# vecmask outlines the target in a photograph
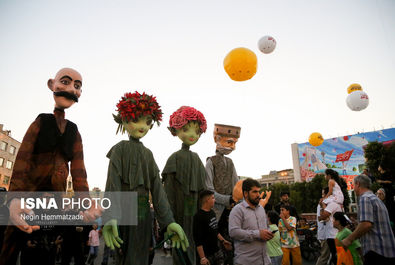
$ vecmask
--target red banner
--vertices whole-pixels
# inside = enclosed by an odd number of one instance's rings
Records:
[[[344,152],[346,153],[339,154],[337,155],[335,163],[336,162],[344,162],[349,160],[354,150],[353,148],[352,150],[348,151]]]

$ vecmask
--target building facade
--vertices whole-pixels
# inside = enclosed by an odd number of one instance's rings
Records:
[[[274,184],[279,183],[291,184],[295,182],[294,173],[293,169],[284,169],[286,170],[276,171],[272,171],[267,175],[263,175],[262,174],[261,179],[257,179],[259,183],[260,183],[262,187],[267,187],[267,188]]]
[[[3,124],[0,124],[0,187],[4,187],[8,190],[13,169],[16,158],[17,153],[20,147],[21,143],[11,137],[11,130],[3,130]]]

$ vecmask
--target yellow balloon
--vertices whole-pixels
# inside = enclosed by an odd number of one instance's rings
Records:
[[[226,72],[232,80],[237,81],[245,81],[250,79],[256,74],[257,68],[257,57],[254,52],[246,48],[239,47],[234,49],[228,53],[224,60],[224,68]]]
[[[309,138],[309,143],[314,146],[318,146],[321,145],[324,141],[324,140],[321,134],[317,132],[315,132],[311,134]]]
[[[352,93],[353,92],[358,90],[362,90],[362,89],[361,85],[357,84],[358,83],[354,83],[350,85],[347,89],[348,94]]]

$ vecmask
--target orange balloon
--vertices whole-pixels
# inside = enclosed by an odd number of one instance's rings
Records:
[[[234,49],[228,53],[224,60],[224,68],[226,72],[232,80],[237,81],[245,81],[250,79],[256,74],[257,68],[257,57],[254,52],[246,48],[241,47]]]
[[[321,145],[324,141],[324,140],[321,134],[317,132],[315,132],[311,134],[309,138],[309,143],[314,146],[318,146]]]
[[[355,91],[359,91],[363,89],[362,88],[361,85],[357,84],[358,83],[354,83],[350,85],[347,89],[348,94],[349,94]]]

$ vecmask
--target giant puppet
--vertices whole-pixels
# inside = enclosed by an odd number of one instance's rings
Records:
[[[236,203],[232,196],[233,189],[239,179],[234,165],[232,159],[225,156],[235,150],[236,144],[240,135],[241,128],[235,126],[219,124],[214,124],[214,140],[216,144],[216,152],[215,156],[208,157],[206,161],[206,168],[205,186],[210,190],[214,192],[215,200],[214,211],[216,214],[218,221],[218,230],[227,240],[231,241],[228,230],[228,220],[231,207]],[[226,264],[233,264],[233,250],[225,250],[225,256]]]
[[[78,101],[82,91],[82,77],[76,70],[69,68],[62,68],[56,75],[54,79],[49,79],[47,83],[48,87],[53,93],[55,108],[53,114],[40,114],[30,126],[24,137],[17,155],[10,184],[9,191],[15,192],[38,191],[66,191],[66,180],[70,171],[75,191],[89,191],[84,163],[82,140],[76,124],[65,118],[65,110]],[[20,200],[14,196],[12,192],[9,192],[8,197],[10,212],[10,222],[16,226],[8,226],[5,233],[4,242],[0,258],[0,264],[15,264],[24,238],[24,232],[31,233],[39,227],[29,225],[20,218],[20,214],[31,210],[21,209]],[[99,213],[92,210],[85,214],[86,220],[93,220]]]
[[[241,128],[234,126],[218,124],[214,124],[214,140],[216,144],[216,152],[215,156],[208,157],[206,163],[206,173],[205,184],[208,189],[214,191],[215,199],[215,203],[214,210],[219,221],[225,208],[229,208],[234,203],[232,196],[233,189],[239,178],[232,160],[226,156],[235,150],[236,144],[240,135]]]
[[[198,207],[198,193],[204,189],[204,183],[205,171],[204,166],[197,153],[190,151],[190,146],[196,143],[199,139],[201,134],[206,131],[207,125],[204,115],[199,111],[192,107],[182,106],[171,115],[168,128],[173,136],[177,136],[182,142],[182,146],[180,150],[172,154],[169,158],[162,173],[165,189],[170,205],[175,217],[176,222],[182,226],[190,243],[190,247],[187,253],[187,257],[192,264],[196,264],[196,250],[193,238],[193,217],[197,211]],[[174,264],[182,264],[178,256],[173,254],[173,260]]]
[[[189,246],[183,229],[175,222],[159,176],[159,170],[153,156],[152,152],[139,140],[144,137],[153,126],[156,121],[158,125],[162,118],[162,112],[155,97],[137,92],[133,93],[126,93],[121,99],[117,105],[118,114],[113,116],[119,126],[117,131],[128,132],[129,140],[123,140],[111,148],[107,155],[109,159],[108,175],[106,185],[106,192],[132,191],[137,192],[138,202],[138,224],[134,226],[120,225],[118,230],[118,224],[123,223],[130,213],[130,202],[120,200],[111,202],[117,206],[122,205],[123,209],[119,212],[115,212],[110,209],[104,213],[104,219],[107,220],[103,230],[103,235],[107,245],[114,250],[114,246],[121,249],[117,253],[117,264],[143,265],[148,264],[152,225],[149,200],[149,193],[151,192],[156,217],[162,227],[167,227],[167,233],[176,233],[172,239],[178,246],[182,245],[184,250]]]

